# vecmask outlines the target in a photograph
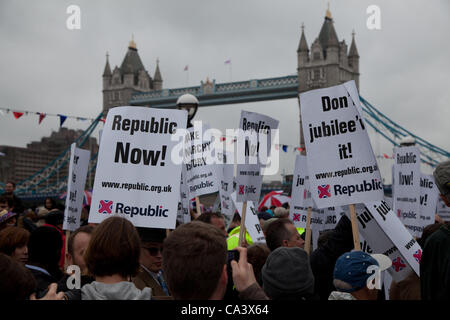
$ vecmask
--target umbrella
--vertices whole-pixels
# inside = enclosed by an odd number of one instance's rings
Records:
[[[91,205],[92,193],[92,191],[85,190],[84,192],[83,201],[83,206]],[[58,198],[61,199],[65,199],[67,195],[67,192],[65,192]]]
[[[269,209],[271,206],[275,206],[279,207],[283,205],[282,204],[286,202],[290,203],[291,199],[290,197],[282,193],[284,192],[280,190],[278,191],[273,191],[266,194],[258,206],[258,211],[260,211],[263,206],[265,206]]]

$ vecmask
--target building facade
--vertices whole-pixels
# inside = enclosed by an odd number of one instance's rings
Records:
[[[0,181],[5,182],[9,180],[13,181],[17,184],[29,178],[41,170],[46,167],[56,159],[82,134],[83,130],[73,130],[66,128],[62,128],[57,132],[52,132],[50,136],[42,138],[41,141],[30,142],[25,148],[9,146],[0,146],[0,151],[5,155],[0,158]],[[62,181],[63,179],[67,180],[68,170],[68,163],[45,182],[46,185],[52,185]],[[97,153],[99,147],[95,138],[91,137],[85,143],[82,148],[91,151],[91,157]],[[87,187],[93,184],[95,172],[95,169],[87,176]]]

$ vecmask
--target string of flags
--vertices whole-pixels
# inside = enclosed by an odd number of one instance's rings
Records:
[[[92,118],[75,116],[71,116],[62,114],[55,114],[40,112],[21,110],[13,110],[9,108],[4,108],[0,107],[0,115],[5,115],[5,113],[7,114],[11,112],[13,116],[15,119],[19,119],[23,116],[34,115],[38,115],[38,124],[40,125],[44,119],[48,116],[54,117],[58,117],[59,119],[60,126],[61,128],[67,118],[77,119],[75,120],[80,121],[88,121],[90,120],[92,122],[96,119]],[[106,120],[104,119],[99,120],[103,122]]]

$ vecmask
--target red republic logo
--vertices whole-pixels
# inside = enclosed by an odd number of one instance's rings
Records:
[[[99,213],[107,214],[111,214],[112,213],[113,201],[111,200],[100,200],[99,207]]]
[[[320,185],[322,186],[318,186],[318,191],[319,197],[320,199],[324,198],[328,198],[331,197],[330,189],[330,185]]]

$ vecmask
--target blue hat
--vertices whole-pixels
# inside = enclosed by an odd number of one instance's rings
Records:
[[[381,270],[386,270],[389,266],[390,259],[386,256],[379,254],[371,256],[372,255],[359,251],[346,252],[338,258],[335,265],[333,276],[335,280],[339,280],[348,284],[352,287],[350,288],[344,285],[340,286],[334,281],[337,290],[345,292],[353,292],[359,290],[367,285],[367,280],[374,272],[367,273],[369,266],[374,265],[379,266]]]

